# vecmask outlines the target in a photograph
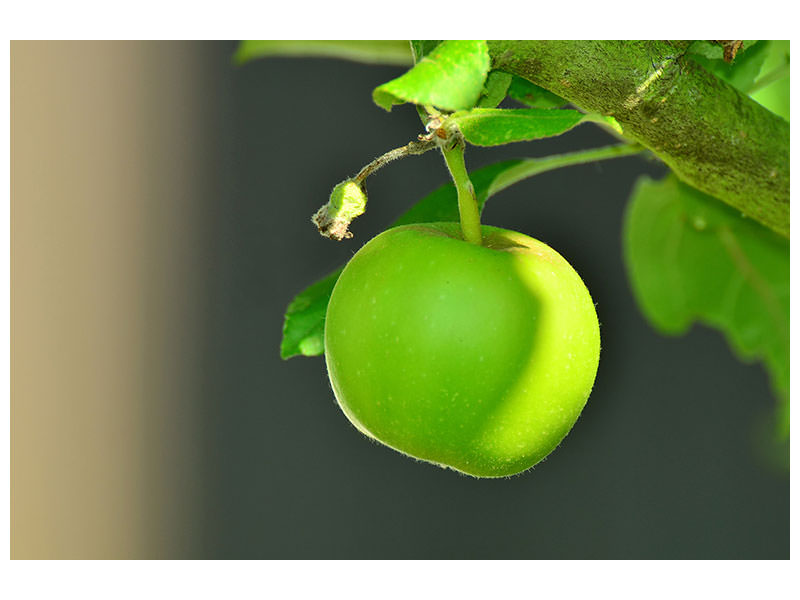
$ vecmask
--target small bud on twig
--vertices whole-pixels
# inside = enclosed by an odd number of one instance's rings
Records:
[[[324,236],[337,241],[353,237],[348,228],[352,220],[364,213],[367,201],[366,192],[362,186],[352,180],[345,180],[334,187],[331,193],[329,201],[312,216],[312,221],[317,227],[320,233]]]
[[[331,193],[329,201],[314,214],[311,220],[317,227],[321,235],[333,240],[339,241],[353,237],[348,228],[352,220],[364,213],[366,206],[367,198],[364,180],[370,175],[390,162],[397,159],[412,155],[422,154],[436,147],[435,143],[430,140],[418,140],[396,149],[392,150],[377,158],[363,168],[354,178],[346,180],[336,185]]]

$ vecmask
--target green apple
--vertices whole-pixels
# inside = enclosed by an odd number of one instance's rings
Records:
[[[327,311],[325,330],[325,358],[336,399],[347,417],[362,433],[404,454],[479,477],[500,477],[521,473],[548,455],[570,431],[587,401],[596,376],[600,346],[599,327],[594,305],[582,280],[564,258],[544,243],[516,232],[483,225],[481,245],[465,242],[458,223],[432,223],[396,227],[383,232],[363,246],[348,263],[334,287]]]

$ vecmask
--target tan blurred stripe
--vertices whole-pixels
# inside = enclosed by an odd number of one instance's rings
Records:
[[[13,42],[11,48],[11,309],[12,313],[11,446],[11,558],[122,558],[171,556],[192,540],[193,457],[195,440],[193,405],[197,360],[194,303],[200,284],[194,250],[198,240],[195,171],[199,169],[194,149],[202,144],[192,134],[200,124],[193,104],[202,94],[198,87],[199,56],[192,44],[117,42]]]

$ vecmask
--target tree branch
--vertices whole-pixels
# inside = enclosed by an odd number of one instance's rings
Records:
[[[683,57],[687,42],[643,41],[489,41],[493,67],[522,77],[559,95],[585,110],[613,116],[622,126],[625,135],[651,149],[682,179],[691,185],[718,198],[784,236],[789,237],[789,124],[728,84],[711,75],[694,62]]]

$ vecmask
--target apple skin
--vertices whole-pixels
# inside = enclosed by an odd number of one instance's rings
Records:
[[[463,241],[459,223],[429,223],[394,227],[373,238],[353,256],[335,285],[327,311],[325,329],[325,356],[330,380],[339,405],[350,421],[366,435],[402,453],[477,477],[501,477],[520,473],[543,459],[561,442],[577,420],[591,392],[598,366],[600,347],[599,325],[594,305],[584,283],[564,258],[545,244],[520,233],[482,225],[482,246]]]

